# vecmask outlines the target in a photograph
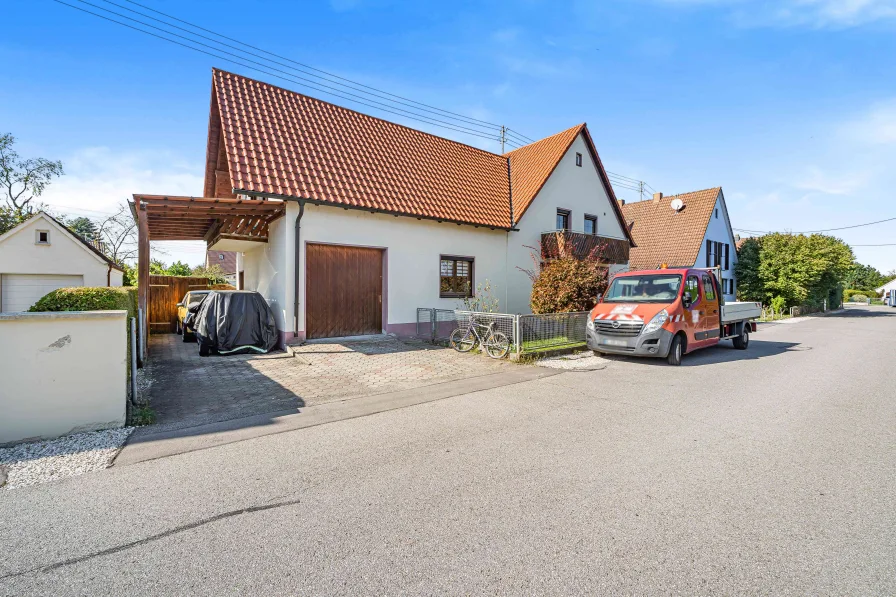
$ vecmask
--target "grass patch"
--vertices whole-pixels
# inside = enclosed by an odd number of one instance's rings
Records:
[[[145,426],[154,424],[156,419],[156,413],[147,403],[143,403],[131,407],[128,419],[128,426]]]

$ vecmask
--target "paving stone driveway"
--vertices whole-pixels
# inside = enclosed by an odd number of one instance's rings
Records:
[[[294,347],[288,352],[277,352],[265,355],[239,355],[199,357],[196,343],[183,343],[180,336],[172,334],[150,335],[147,374],[153,381],[149,391],[151,404],[157,413],[157,425],[147,429],[173,429],[277,411],[297,410],[304,406],[419,387],[498,372],[516,365],[473,354],[464,355],[448,349],[421,342],[400,340],[386,336],[371,339],[316,342]]]

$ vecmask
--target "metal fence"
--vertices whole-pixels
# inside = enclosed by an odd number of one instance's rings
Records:
[[[479,327],[494,324],[495,331],[505,334],[511,343],[511,352],[518,354],[526,354],[553,349],[579,346],[585,344],[588,312],[518,315],[422,308],[417,308],[416,337],[434,342],[447,341],[452,331],[459,328],[466,329],[473,320]]]

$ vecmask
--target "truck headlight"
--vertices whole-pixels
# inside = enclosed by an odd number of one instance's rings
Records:
[[[668,319],[669,316],[667,311],[664,309],[658,313],[646,324],[642,330],[641,334],[648,334],[656,331],[661,328]]]
[[[594,330],[595,326],[594,321],[593,319],[589,317],[587,321],[586,326],[589,330]]]

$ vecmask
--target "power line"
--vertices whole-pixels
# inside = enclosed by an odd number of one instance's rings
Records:
[[[854,244],[846,243],[853,247],[877,247],[892,246],[896,246],[896,243],[869,244]]]
[[[328,94],[404,117],[495,141],[497,136],[486,135],[483,131],[471,129],[461,125],[422,115],[332,87],[307,78],[295,75],[283,70],[195,40],[102,7],[83,0],[76,1],[164,33],[210,49],[280,73],[280,75],[204,50],[174,40],[73,5],[60,0],[53,1],[163,40],[236,64]]]
[[[443,109],[398,95],[355,81],[351,80],[329,72],[291,59],[277,54],[210,30],[131,0],[123,0],[129,3],[176,21],[217,36],[246,46],[253,49],[311,70],[322,73],[330,77],[340,80],[393,97],[400,99],[444,113],[499,128],[501,125],[470,117]],[[122,7],[135,13],[150,18],[150,16]],[[120,6],[109,0],[102,0],[110,4]]]
[[[865,223],[841,227],[826,229],[806,231],[794,232],[792,231],[786,233],[788,234],[811,234],[836,231],[851,229],[869,226],[892,221],[896,221],[896,217]],[[734,228],[738,231],[761,234],[768,234],[773,233],[768,231],[753,230],[740,228]]]

